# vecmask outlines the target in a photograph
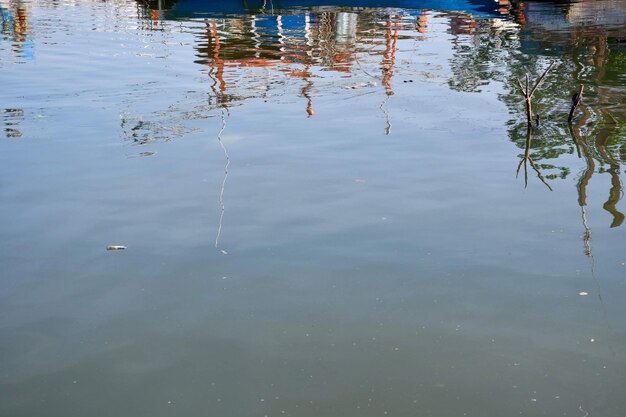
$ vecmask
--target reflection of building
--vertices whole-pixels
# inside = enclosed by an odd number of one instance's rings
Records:
[[[355,14],[322,12],[318,14],[307,13],[301,16],[259,16],[253,15],[239,18],[221,19],[207,19],[207,43],[201,42],[198,48],[199,63],[207,65],[219,58],[231,65],[252,66],[271,66],[282,63],[319,64],[336,71],[349,71],[353,58],[353,46],[355,42],[357,18]]]
[[[476,19],[472,15],[460,14],[451,16],[450,24],[450,32],[455,35],[466,35],[473,34],[477,26]]]
[[[560,4],[552,2],[543,2],[535,0],[529,1],[519,1],[517,7],[523,9],[527,21],[535,27],[540,27],[555,34],[559,32],[563,33],[576,27],[601,27],[623,33],[626,23],[626,11],[623,0],[584,0],[568,3],[565,8]]]
[[[168,18],[207,17],[207,30],[198,47],[198,62],[209,67],[208,74],[215,79],[215,92],[220,95],[218,101],[223,102],[247,95],[234,91],[238,81],[234,75],[241,67],[275,68],[296,78],[300,74],[308,74],[303,79],[306,83],[306,97],[311,103],[314,86],[313,68],[352,74],[354,65],[363,66],[359,56],[368,60],[378,54],[378,66],[382,72],[381,81],[388,95],[393,95],[392,81],[396,62],[397,45],[403,22],[408,18],[412,21],[411,27],[422,33],[427,32],[428,18],[427,9],[438,10],[463,10],[472,15],[495,15],[498,9],[492,0],[329,0],[323,2],[312,0],[236,0],[211,1],[203,0],[141,0],[152,12],[158,8],[159,13],[151,13],[152,19],[156,23],[155,15]],[[343,11],[342,7],[358,8],[358,13]],[[388,16],[381,27],[381,12]],[[371,73],[378,73],[379,69],[373,69]]]
[[[312,114],[312,102],[316,86],[315,71],[329,71],[355,75],[355,66],[379,80],[389,96],[394,94],[392,83],[399,39],[402,30],[408,29],[426,33],[428,29],[428,10],[464,10],[467,14],[455,13],[458,19],[468,18],[471,26],[475,16],[497,15],[497,6],[490,0],[327,0],[323,2],[316,0],[230,0],[217,1],[197,0],[137,0],[146,5],[155,27],[158,23],[156,18],[206,18],[206,30],[198,42],[196,62],[209,67],[207,74],[215,80],[214,88],[216,100],[221,103],[252,96],[249,89],[242,91],[239,75],[243,74],[242,68],[265,68],[269,71],[278,71],[303,80],[306,84],[302,93],[310,103],[308,113]],[[370,68],[374,61],[376,68]]]
[[[0,13],[2,34],[9,37],[13,41],[12,48],[13,52],[16,57],[32,59],[34,46],[29,35],[29,16],[26,4],[21,1],[11,2],[2,1],[0,4]]]
[[[372,57],[376,57],[382,72],[381,81],[389,96],[393,94],[392,84],[400,25],[404,16],[390,15],[385,20],[366,14],[321,11],[317,13],[307,12],[301,15],[287,15],[265,16],[250,15],[237,18],[220,19],[206,18],[206,28],[197,48],[198,63],[209,67],[208,75],[215,80],[215,94],[219,102],[225,103],[236,97],[243,97],[250,92],[238,92],[236,88],[246,81],[239,79],[242,68],[261,68],[272,69],[293,78],[300,78],[305,84],[301,94],[308,99],[307,113],[310,117],[314,112],[312,106],[315,77],[311,69],[341,73],[351,73],[355,65],[372,64]],[[360,53],[367,62],[361,62],[358,57]],[[416,21],[415,17],[410,16],[411,21]]]

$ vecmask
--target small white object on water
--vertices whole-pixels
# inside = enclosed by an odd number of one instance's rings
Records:
[[[588,296],[589,294],[589,293],[585,291],[583,291],[579,292],[579,295],[582,296]]]
[[[592,338],[591,337],[590,342],[594,343],[592,342],[595,342],[595,340],[596,339]]]
[[[118,245],[110,245],[109,247],[108,245],[106,249],[109,251],[122,250],[126,250],[127,248],[126,246]]]
[[[357,83],[351,86],[345,86],[342,88],[349,89],[357,89],[367,87],[376,87],[377,85],[377,83],[373,81],[365,83],[366,82]]]
[[[220,250],[220,251],[223,255],[227,255],[229,253],[225,250]]]

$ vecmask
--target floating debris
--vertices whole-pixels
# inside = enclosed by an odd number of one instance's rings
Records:
[[[110,245],[109,247],[108,245],[106,249],[109,251],[126,250],[127,248],[126,246],[118,245]]]
[[[227,255],[229,253],[225,250],[220,250],[220,251],[223,255]]]
[[[582,296],[588,296],[589,294],[589,293],[585,291],[583,291],[579,292],[579,295]]]
[[[345,89],[358,89],[366,87],[376,87],[377,85],[377,83],[373,81],[369,81],[371,82],[363,82],[355,84],[351,86],[344,86]]]

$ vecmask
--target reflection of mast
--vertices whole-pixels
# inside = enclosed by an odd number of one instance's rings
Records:
[[[320,53],[320,57],[324,60],[330,68],[334,68],[335,46],[336,41],[333,35],[335,23],[334,14],[327,12],[322,12],[319,17],[318,30]]]
[[[391,16],[390,14],[386,27],[387,27],[385,36],[386,42],[386,48],[383,57],[383,62],[382,66],[383,74],[383,78],[382,83],[386,90],[388,95],[392,95],[394,94],[391,83],[394,74],[395,58],[397,39],[398,41],[399,24],[397,20],[400,16]]]
[[[591,246],[592,231],[588,225],[586,211],[587,186],[595,170],[595,163],[588,145],[580,137],[580,125],[585,122],[583,118],[576,127],[570,125],[570,132],[580,155],[585,159],[586,164],[585,168],[580,177],[577,185],[578,197],[578,202],[581,209],[582,222],[586,233],[583,236],[583,240],[585,248],[585,255],[591,258],[593,257]]]
[[[220,239],[225,211],[224,196],[225,188],[228,175],[228,170],[230,163],[230,158],[226,148],[222,140],[222,134],[226,127],[226,117],[227,108],[223,107],[221,113],[221,117],[222,125],[217,137],[218,142],[224,154],[225,159],[224,174],[223,180],[221,185],[219,198],[220,208],[220,214],[218,224],[218,229],[216,235],[215,244],[215,248],[218,248],[219,242]]]
[[[606,148],[610,134],[616,129],[617,123],[608,111],[602,110],[601,111],[605,117],[605,125],[598,134],[595,141],[595,147],[599,155],[601,160],[609,165],[608,173],[611,175],[611,186],[608,199],[602,207],[614,217],[610,227],[619,227],[624,221],[625,215],[615,208],[622,196],[622,186],[619,175],[619,165],[610,155]],[[591,50],[596,57],[595,62],[589,62],[597,68],[597,83],[601,85],[606,73],[606,66],[608,46],[607,45],[607,35],[601,30],[597,37],[592,38],[592,45]],[[578,54],[578,48],[574,48],[572,52],[572,59],[576,65],[576,69],[574,76],[578,79],[585,65],[580,62]],[[588,154],[586,158],[592,165],[593,163],[587,144],[580,144],[584,147]],[[581,121],[579,127],[585,122]],[[587,111],[584,118],[588,117]],[[607,118],[613,119],[607,122]]]
[[[417,31],[421,33],[425,33],[427,32],[428,20],[428,12],[425,8],[417,19]]]
[[[218,248],[222,230],[223,220],[225,212],[224,195],[230,162],[230,158],[226,148],[222,140],[222,134],[226,127],[226,115],[229,114],[227,96],[225,93],[227,86],[224,77],[224,61],[220,56],[220,40],[217,28],[217,23],[215,19],[207,19],[205,22],[207,28],[208,50],[208,56],[212,58],[212,66],[208,73],[209,76],[214,82],[211,87],[216,98],[217,104],[221,109],[221,117],[222,125],[217,137],[218,142],[224,154],[225,160],[224,175],[219,194],[220,213],[215,241],[215,247]],[[222,250],[223,254],[227,252]]]
[[[384,99],[381,103],[379,107],[381,111],[382,111],[384,115],[386,120],[385,135],[389,135],[391,131],[392,125],[390,117],[388,112],[385,107],[388,100],[390,96],[386,95]]]
[[[217,28],[217,23],[215,19],[204,20],[207,28],[208,49],[209,55],[210,57],[212,54],[212,66],[216,69],[215,78],[219,84],[219,88],[220,96],[223,95],[227,87],[224,78],[224,60],[220,58],[220,40]]]
[[[586,142],[580,138],[580,128],[586,121],[590,114],[583,107],[584,116],[575,127],[570,125],[569,130],[580,156],[584,157],[586,162],[586,166],[577,184],[578,196],[578,202],[581,208],[582,223],[586,233],[582,236],[585,248],[585,255],[591,259],[591,276],[595,283],[599,301],[601,306],[603,318],[607,329],[607,333],[611,334],[612,330],[610,326],[606,309],[602,296],[602,288],[595,272],[595,259],[592,251],[591,244],[592,232],[588,224],[586,213],[586,190],[590,180],[595,170],[595,163],[592,155],[591,150]],[[611,352],[615,355],[613,348],[609,345]]]
[[[257,19],[256,15],[251,15],[248,20],[249,25],[250,23],[250,28],[249,28],[254,44],[255,57],[258,58],[260,57],[260,51],[262,47],[262,43],[261,38],[257,30],[257,26],[256,25]]]
[[[13,26],[14,41],[13,48],[14,53],[19,54],[24,52],[24,45],[27,41],[28,31],[28,13],[25,5],[19,0],[16,5]]]
[[[18,2],[16,8],[16,13],[14,21],[14,26],[15,42],[25,42],[28,31],[28,15],[27,10],[25,6],[22,2]]]
[[[308,117],[312,117],[315,113],[313,109],[312,97],[309,92],[314,84],[310,79],[311,75],[309,72],[309,65],[306,65],[302,76],[303,80],[307,82],[307,85],[303,87],[302,91],[302,95],[307,99],[307,106],[306,110]]]
[[[306,64],[303,76],[303,80],[307,82],[307,85],[302,89],[302,93],[305,98],[307,98],[307,106],[306,110],[308,118],[315,114],[313,107],[312,98],[310,94],[310,90],[314,84],[310,79],[311,75],[309,72],[310,65]],[[313,61],[313,51],[312,51],[314,43],[311,28],[310,19],[310,15],[307,11],[305,14],[305,25],[304,29],[305,31],[304,35],[306,40],[307,50],[306,52],[307,56],[307,61]]]
[[[158,28],[160,23],[162,19],[162,0],[158,0],[156,9],[152,9],[148,4],[147,7],[150,12],[150,17],[153,29],[154,28]]]
[[[602,207],[614,217],[610,227],[619,227],[623,222],[625,218],[624,214],[617,210],[616,205],[620,201],[622,194],[622,186],[619,175],[619,166],[606,150],[606,145],[608,141],[609,134],[614,130],[614,126],[611,128],[606,128],[602,129],[596,141],[596,147],[603,160],[610,165],[608,171],[611,176],[611,187],[608,199]]]
[[[267,0],[263,0],[260,10],[264,15],[266,12]],[[272,15],[274,14],[274,10],[273,1],[271,0],[269,0],[270,6],[270,14]]]
[[[284,60],[285,53],[286,49],[285,44],[285,38],[283,30],[283,26],[282,17],[281,15],[277,15],[276,18],[277,33],[278,37],[278,42],[280,45],[279,49],[280,53],[280,60]]]

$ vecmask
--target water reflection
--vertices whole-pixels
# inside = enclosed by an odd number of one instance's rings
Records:
[[[267,97],[269,91],[287,88],[292,82],[282,76],[301,81],[300,93],[306,100],[305,113],[309,117],[314,115],[314,96],[320,89],[316,88],[316,79],[324,76],[319,72],[332,71],[352,77],[360,75],[380,80],[388,96],[394,94],[392,84],[400,28],[411,29],[416,20],[411,16],[390,15],[384,18],[373,14],[338,12],[306,12],[302,15],[274,16],[248,16],[240,18],[216,19],[205,19],[206,30],[197,47],[198,63],[210,68],[206,73],[214,82],[215,104],[219,105],[254,97]],[[340,81],[337,87],[349,89],[371,86],[370,83],[353,83],[349,85]],[[378,69],[372,67],[375,60],[379,61]],[[322,88],[333,88],[327,83]]]
[[[580,3],[570,5],[564,18],[570,28],[565,32],[562,21],[550,22],[540,19],[534,2],[509,3],[501,1],[499,11],[510,19],[478,19],[468,14],[435,13],[437,19],[446,19],[452,39],[454,55],[449,61],[453,75],[447,79],[450,87],[458,91],[477,92],[496,80],[507,86],[508,93],[501,97],[515,115],[520,110],[513,80],[526,71],[536,73],[545,59],[556,59],[559,63],[547,86],[542,87],[538,106],[546,124],[545,131],[535,143],[540,153],[536,158],[549,172],[547,179],[566,178],[571,171],[570,167],[547,163],[573,151],[567,127],[560,120],[570,90],[581,82],[589,87],[585,105],[588,112],[588,136],[599,135],[599,125],[606,125],[607,156],[600,158],[612,167],[609,171],[619,173],[615,165],[623,161],[623,150],[613,156],[615,140],[624,149],[620,137],[625,119],[623,68],[624,50],[621,41],[626,20],[621,7],[617,13],[606,16],[608,7],[618,3],[608,1],[604,5]],[[205,38],[198,43],[198,63],[210,67],[206,74],[215,79],[215,99],[217,104],[258,96],[267,97],[270,90],[286,88],[288,82],[271,74],[272,70],[302,80],[301,95],[307,99],[306,114],[312,117],[315,94],[329,94],[327,84],[316,88],[317,71],[339,71],[354,77],[366,75],[378,81],[388,95],[394,95],[393,78],[397,71],[397,52],[401,43],[407,49],[410,42],[424,39],[421,35],[427,33],[429,11],[405,11],[401,13],[369,12],[316,12],[308,10],[299,15],[265,16],[250,15],[241,18],[207,19]],[[511,120],[511,139],[524,149],[527,139],[518,134],[520,121],[517,117]],[[597,12],[597,24],[587,25],[589,13]],[[588,17],[583,23],[580,19],[581,14]],[[549,16],[559,15],[554,10]]]
[[[15,61],[19,63],[21,59],[32,59],[34,55],[34,44],[30,36],[29,21],[29,13],[27,7],[27,3],[21,1],[9,2],[2,0],[0,3],[0,25],[3,38],[11,42],[11,48]]]
[[[610,227],[617,227],[622,225],[625,215],[616,208],[623,195],[623,188],[620,177],[620,165],[611,154],[607,147],[611,134],[615,132],[616,125],[612,123],[608,123],[597,133],[593,141],[589,141],[582,139],[580,134],[581,122],[575,126],[569,128],[574,142],[577,148],[578,155],[585,160],[585,167],[581,175],[578,183],[579,199],[579,203],[582,208],[586,205],[587,186],[595,171],[594,155],[601,165],[597,173],[608,173],[610,176],[610,186],[608,200],[604,203],[603,208],[612,215],[613,219]]]
[[[221,118],[222,124],[217,136],[218,143],[223,152],[225,160],[223,181],[222,181],[219,196],[220,211],[218,225],[215,240],[215,248],[219,249],[219,243],[222,231],[225,211],[225,207],[224,196],[230,163],[230,157],[222,139],[222,135],[227,126],[226,122],[227,110],[223,109],[221,113]],[[226,254],[226,250],[222,250],[222,253]]]
[[[208,68],[205,72],[212,81],[211,105],[223,109],[251,98],[274,99],[290,90],[304,98],[303,113],[307,117],[315,116],[315,97],[347,93],[356,88],[372,89],[377,94],[379,84],[385,92],[378,106],[385,120],[384,135],[392,134],[392,116],[387,103],[395,93],[394,77],[415,72],[415,65],[398,65],[400,50],[417,50],[414,43],[428,41],[430,26],[444,24],[451,39],[452,56],[449,60],[451,75],[440,69],[431,72],[420,81],[447,82],[450,88],[462,92],[479,93],[497,81],[505,88],[500,98],[508,107],[511,114],[509,133],[511,141],[524,150],[517,169],[518,174],[523,167],[525,188],[528,186],[528,165],[535,173],[539,181],[552,191],[551,181],[567,179],[576,169],[567,157],[575,152],[584,163],[576,185],[584,232],[585,253],[591,257],[591,232],[587,215],[587,187],[593,175],[608,176],[608,181],[603,183],[609,195],[602,207],[612,216],[611,228],[618,227],[624,223],[624,215],[618,207],[623,194],[621,171],[626,158],[626,139],[624,133],[626,121],[626,89],[624,80],[626,8],[623,2],[608,0],[563,4],[501,0],[489,18],[469,13],[422,9],[334,9],[330,7],[283,8],[264,3],[255,7],[244,2],[245,13],[238,15],[211,16],[204,19],[205,29],[196,39],[196,63]],[[538,93],[537,110],[542,119],[541,128],[529,130],[523,128],[523,112],[514,79],[529,72],[536,80],[549,60],[558,64]],[[564,122],[570,91],[582,82],[587,88],[587,94],[576,124],[570,127]],[[180,10],[172,3],[170,16],[180,16]],[[220,232],[224,206],[221,200]],[[414,81],[404,76],[403,83]]]
[[[195,60],[211,83],[208,98],[201,93],[191,93],[182,105],[174,104],[148,115],[131,108],[120,111],[123,136],[138,144],[181,137],[196,130],[186,121],[219,116],[220,112],[253,98],[277,101],[290,94],[301,97],[302,117],[315,117],[318,98],[373,94],[381,119],[381,131],[391,136],[394,116],[393,98],[401,84],[414,81],[445,83],[454,91],[480,94],[497,83],[503,88],[500,98],[510,110],[509,137],[524,152],[521,168],[528,163],[548,187],[551,181],[567,178],[576,170],[566,157],[577,153],[585,161],[584,176],[608,176],[607,188],[609,196],[603,208],[613,216],[612,227],[621,226],[625,217],[618,207],[623,189],[620,178],[626,158],[626,113],[624,67],[626,56],[626,6],[619,0],[586,1],[563,4],[547,2],[502,0],[489,9],[481,2],[456,2],[467,11],[438,10],[445,2],[425,2],[422,10],[409,9],[389,3],[386,8],[369,6],[356,8],[259,2],[230,2],[239,12],[230,14],[221,4],[158,0],[135,3],[140,30],[170,32],[176,30],[193,33]],[[27,3],[2,0],[2,36],[10,42],[16,59],[31,58],[34,46]],[[535,78],[552,59],[558,63],[538,93],[536,105],[543,125],[527,138],[520,98],[516,90],[515,79],[528,73]],[[573,134],[563,121],[569,95],[579,84],[584,84],[587,92]],[[443,60],[443,52],[417,62],[422,52],[418,44],[446,33],[452,54],[447,60],[448,68],[438,65]],[[23,134],[10,122],[5,122],[5,136],[18,137]],[[133,9],[121,1],[116,10],[127,14]],[[186,10],[206,16],[201,19],[189,19]],[[49,7],[60,7],[65,4],[52,3]]]
[[[371,7],[286,7],[279,2],[201,2],[217,9],[193,14],[188,1],[27,2],[27,28],[16,36],[14,22],[20,3],[3,1],[1,119],[3,139],[2,219],[3,263],[0,352],[6,352],[0,375],[6,393],[0,405],[7,415],[81,415],[95,407],[113,415],[194,415],[204,407],[213,415],[415,415],[498,415],[623,414],[624,359],[623,254],[624,215],[621,180],[626,159],[622,9],[605,17],[599,5],[501,1],[423,1],[424,8]],[[542,123],[529,132],[515,79],[528,73],[535,79],[552,60],[558,61],[535,96]],[[571,92],[583,83],[587,93],[573,125],[566,124]],[[30,37],[38,53],[28,62],[12,48]],[[128,244],[129,251],[105,252],[103,242]],[[617,327],[603,334],[599,308]],[[601,307],[578,295],[579,291],[600,298]],[[528,189],[513,177],[516,165]],[[597,288],[583,270],[588,263]],[[605,352],[609,343],[616,345],[617,354]],[[489,2],[489,13],[474,12]],[[595,224],[607,212],[607,224]]]
[[[14,109],[4,109],[2,115],[2,123],[4,127],[4,131],[6,138],[18,138],[22,137],[23,133],[19,128],[20,123],[24,120],[24,110],[19,108]]]
[[[510,139],[525,151],[519,166],[524,166],[527,185],[526,163],[530,162],[539,179],[549,187],[549,181],[567,178],[574,169],[567,157],[575,152],[584,162],[577,186],[585,233],[586,252],[590,254],[589,240],[591,235],[586,216],[587,187],[593,175],[609,174],[606,182],[602,182],[609,196],[603,207],[612,217],[611,227],[619,227],[623,223],[624,215],[617,207],[623,194],[623,186],[619,177],[625,160],[626,138],[623,131],[626,120],[626,90],[623,77],[626,52],[623,42],[626,24],[624,2],[608,1],[574,3],[564,6],[551,3],[519,2],[512,23],[516,23],[518,28],[509,24],[502,25],[493,20],[479,20],[474,30],[454,42],[456,52],[450,63],[455,74],[449,85],[461,91],[478,91],[492,80],[498,80],[506,86],[506,92],[501,97],[515,116],[509,123]],[[547,60],[557,59],[557,69],[548,76],[537,103],[543,120],[542,127],[525,134],[523,101],[516,90],[515,79],[529,72],[535,78],[545,68]],[[589,90],[574,127],[568,128],[566,121],[570,94],[581,82]]]
[[[551,186],[547,183],[542,174],[538,166],[533,160],[531,155],[532,143],[532,128],[527,129],[527,130],[527,135],[524,155],[521,159],[518,165],[516,174],[519,175],[520,170],[523,165],[524,175],[524,183],[526,188],[528,185],[528,164],[530,163],[532,169],[536,172],[537,176],[542,183],[552,192]]]

